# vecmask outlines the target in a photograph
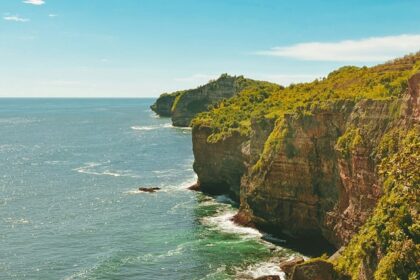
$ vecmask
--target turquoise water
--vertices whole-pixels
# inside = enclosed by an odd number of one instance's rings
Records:
[[[229,220],[236,210],[225,196],[211,197],[185,189],[195,181],[190,130],[171,127],[169,119],[157,118],[149,109],[152,99],[88,99],[82,100],[62,99],[0,99],[0,279],[245,279],[268,273],[279,273],[276,263],[280,257],[291,256],[292,252],[261,240],[261,234],[256,230],[234,226]],[[161,187],[161,191],[152,194],[137,192],[138,187]]]

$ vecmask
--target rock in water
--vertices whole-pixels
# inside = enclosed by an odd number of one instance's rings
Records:
[[[281,278],[279,276],[275,275],[270,275],[266,276],[262,276],[255,279],[256,280],[281,280]]]
[[[200,191],[200,185],[198,182],[194,184],[187,188],[190,190],[195,191]]]
[[[153,193],[161,189],[157,187],[148,188],[144,187],[140,187],[139,190],[140,191],[144,192]]]

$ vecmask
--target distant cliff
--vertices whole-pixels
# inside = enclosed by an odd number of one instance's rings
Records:
[[[244,78],[243,76],[231,76],[224,74],[217,79],[195,89],[174,92],[170,94],[166,93],[162,94],[150,108],[160,116],[171,117],[173,125],[184,127],[190,126],[191,120],[198,114],[202,112],[208,111],[210,107],[217,105],[221,100],[228,99],[249,87],[279,86],[266,82],[262,82]]]
[[[272,88],[242,92],[221,103],[210,111],[199,115],[193,121],[193,149],[195,158],[194,169],[198,176],[198,183],[203,191],[211,193],[226,193],[240,202],[240,211],[236,220],[244,224],[250,224],[277,233],[285,234],[295,238],[324,238],[338,248],[345,246],[340,257],[333,260],[336,277],[358,279],[414,279],[419,262],[420,221],[418,212],[420,178],[420,53],[370,68],[344,67],[331,73],[327,78],[310,83],[293,85],[286,88]]]

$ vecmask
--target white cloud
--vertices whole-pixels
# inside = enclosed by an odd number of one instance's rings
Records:
[[[402,34],[404,35],[378,37],[374,37],[357,40],[347,40],[336,42],[311,42],[303,43],[287,46],[276,47],[266,51],[257,52],[257,54],[262,55],[274,56],[290,58],[301,60],[320,61],[364,62],[380,62],[389,60],[409,53],[420,51],[420,35],[414,35]]]
[[[7,21],[23,22],[26,22],[31,21],[29,19],[20,17],[18,16],[6,16],[2,18]]]
[[[35,5],[41,5],[45,4],[45,1],[43,0],[27,0],[23,1],[23,3]]]
[[[52,17],[57,17],[59,15],[55,14],[50,14],[47,16],[54,18]]]

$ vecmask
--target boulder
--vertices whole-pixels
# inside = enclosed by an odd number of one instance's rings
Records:
[[[328,262],[324,260],[313,260],[308,262],[296,265],[293,271],[292,275],[290,279],[293,280],[332,280],[336,279],[334,269],[332,263]]]
[[[281,269],[286,275],[288,278],[293,272],[293,270],[296,265],[304,263],[304,259],[301,257],[296,257],[290,260],[282,261],[279,265]]]

